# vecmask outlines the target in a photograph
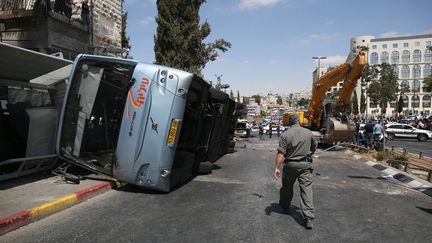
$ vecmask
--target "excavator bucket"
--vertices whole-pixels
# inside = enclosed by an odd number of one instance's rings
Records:
[[[334,144],[340,142],[351,142],[353,137],[355,134],[355,125],[346,121],[341,121],[335,118],[329,118],[328,121],[327,129],[326,133],[324,137],[324,143],[329,144]]]

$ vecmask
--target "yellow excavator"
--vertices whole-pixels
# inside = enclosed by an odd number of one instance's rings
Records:
[[[366,64],[366,54],[363,50],[356,53],[350,53],[346,62],[332,69],[326,73],[317,80],[313,82],[312,95],[311,101],[309,105],[307,116],[309,123],[308,125],[313,132],[315,137],[319,139],[321,143],[332,144],[339,142],[350,141],[355,133],[355,125],[349,122],[346,115],[343,114],[343,109],[351,98],[351,94],[356,86],[359,79]],[[332,86],[343,80],[343,87],[340,91],[337,100],[331,99],[326,99],[326,93]]]

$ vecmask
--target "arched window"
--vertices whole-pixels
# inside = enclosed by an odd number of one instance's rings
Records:
[[[417,64],[413,66],[413,78],[420,78],[421,74],[421,69],[419,65]]]
[[[391,64],[399,64],[399,52],[397,51],[393,51],[392,53],[391,60]]]
[[[408,81],[407,80],[403,80],[401,83],[400,87],[401,91],[401,92],[406,93],[410,92],[410,86]]]
[[[389,55],[387,51],[383,51],[381,54],[381,63],[389,63]]]
[[[401,74],[402,78],[403,78],[405,79],[410,77],[410,69],[408,65],[404,65],[403,67],[402,65],[402,76]]]
[[[397,65],[392,65],[393,73],[394,76],[399,77],[399,67],[398,69]]]
[[[402,56],[402,63],[409,63],[410,61],[410,52],[408,50],[404,50]]]
[[[414,49],[413,56],[413,62],[421,62],[421,51],[417,49],[415,51]]]
[[[424,95],[422,100],[422,104],[423,108],[430,108],[431,106],[431,96],[427,95]]]
[[[413,83],[413,87],[412,85],[413,89],[413,92],[420,92],[420,81],[418,80],[414,80]]]
[[[371,54],[371,64],[373,65],[378,64],[378,53],[374,52],[372,53]]]
[[[417,95],[413,95],[411,99],[412,105],[412,107],[417,108],[419,107],[419,96]]]
[[[407,95],[403,95],[402,98],[403,103],[403,107],[406,107],[404,108],[408,107],[409,103],[409,100]]]
[[[431,68],[431,65],[430,64],[426,64],[424,67],[424,78],[425,78],[431,75],[431,70],[432,72]]]
[[[432,60],[432,51],[428,49],[426,49],[424,53],[424,62],[431,62]]]

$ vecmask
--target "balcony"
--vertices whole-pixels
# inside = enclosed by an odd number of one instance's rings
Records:
[[[80,53],[89,53],[91,40],[91,33],[88,31],[91,23],[87,27],[83,22],[80,15],[81,7],[75,6],[69,9],[65,4],[65,0],[0,0],[0,41],[17,46],[49,54],[60,52],[63,54],[64,58],[72,60]]]

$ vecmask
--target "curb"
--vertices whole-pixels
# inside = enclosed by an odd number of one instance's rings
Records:
[[[108,191],[122,186],[122,184],[116,181],[111,182],[103,182],[98,184],[71,194],[67,195],[63,197],[50,202],[10,215],[0,219],[0,236],[22,226],[38,220],[72,206],[86,200]]]
[[[432,187],[424,184],[420,181],[392,167],[387,166],[380,163],[374,162],[366,159],[359,155],[353,155],[353,159],[359,160],[363,162],[367,165],[376,169],[399,181],[404,183],[409,186],[409,187],[419,191],[431,197],[432,197]]]

